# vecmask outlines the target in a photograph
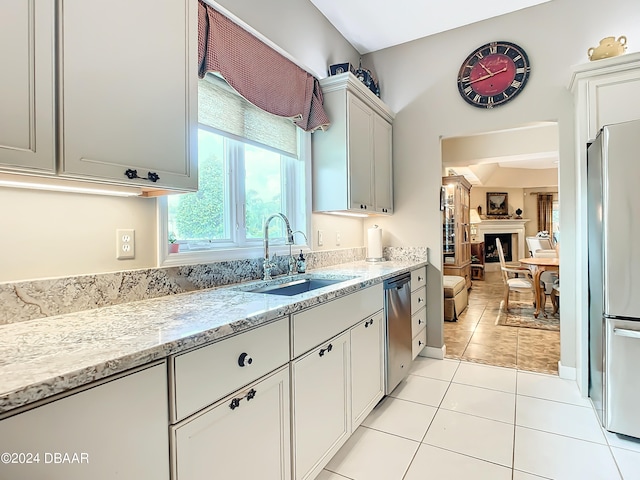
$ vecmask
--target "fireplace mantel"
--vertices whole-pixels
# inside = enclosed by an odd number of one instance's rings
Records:
[[[531,219],[483,219],[481,223],[477,224],[477,241],[484,241],[484,234],[511,234],[516,236],[516,240],[512,242],[514,247],[513,252],[513,261],[526,256],[525,241],[525,224]],[[499,268],[498,264],[495,268]]]

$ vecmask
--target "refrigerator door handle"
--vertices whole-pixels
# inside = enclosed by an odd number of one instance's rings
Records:
[[[613,331],[614,335],[632,338],[636,338],[640,339],[640,331],[626,329],[618,328],[614,328]]]

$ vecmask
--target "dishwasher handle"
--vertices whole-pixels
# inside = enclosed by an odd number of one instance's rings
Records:
[[[400,289],[410,282],[411,277],[409,273],[407,273],[402,275],[394,277],[384,281],[383,286],[384,290]]]

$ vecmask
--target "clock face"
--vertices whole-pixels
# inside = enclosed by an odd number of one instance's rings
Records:
[[[492,108],[503,104],[511,100],[524,88],[530,73],[530,65],[526,54],[523,49],[513,43],[505,42],[492,42],[477,49],[469,55],[460,68],[457,81],[460,94],[471,105],[481,108]]]

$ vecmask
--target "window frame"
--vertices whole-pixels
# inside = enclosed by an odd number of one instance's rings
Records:
[[[246,246],[224,245],[214,249],[182,252],[175,254],[169,254],[168,239],[169,230],[168,213],[168,197],[159,197],[157,201],[158,263],[160,267],[211,263],[228,260],[235,260],[263,258],[264,252],[263,242],[258,240],[247,242]],[[298,155],[303,171],[299,173],[302,178],[298,179],[291,169],[285,168],[285,185],[287,198],[291,198],[290,204],[300,205],[304,199],[305,208],[301,211],[296,210],[294,215],[287,214],[292,229],[302,231],[306,237],[294,235],[295,246],[291,249],[293,255],[301,250],[307,254],[311,249],[309,242],[311,231],[312,194],[311,189],[311,134],[298,128],[297,132],[298,140]],[[231,187],[230,196],[231,229],[235,223],[237,219],[242,217],[242,203],[236,202],[241,192],[237,191],[235,177],[230,180]],[[290,250],[289,245],[270,243],[270,252],[279,255],[288,255]],[[295,185],[296,181],[304,183],[304,193]],[[231,177],[241,174],[232,167]],[[291,181],[293,175],[297,180]]]

